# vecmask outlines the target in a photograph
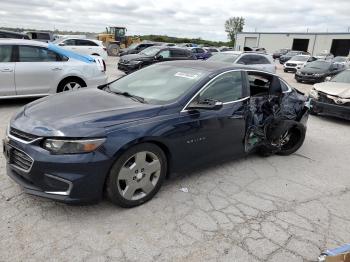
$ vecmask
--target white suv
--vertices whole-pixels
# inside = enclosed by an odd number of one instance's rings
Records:
[[[0,40],[0,98],[33,97],[38,97],[69,90],[75,90],[84,87],[95,87],[107,83],[107,77],[105,73],[105,66],[101,58],[94,58],[77,55],[69,57],[64,54],[65,51],[56,46],[36,41],[16,39]]]
[[[107,58],[107,50],[105,46],[103,45],[102,41],[91,39],[68,38],[62,38],[52,42],[57,45],[58,45],[64,49],[75,52],[79,54],[86,55],[92,55],[101,56],[105,61]]]
[[[304,67],[306,63],[316,61],[314,60],[318,60],[316,58],[309,55],[297,55],[293,57],[285,63],[284,64],[284,72],[288,72],[290,71],[295,73],[298,69],[299,70]]]

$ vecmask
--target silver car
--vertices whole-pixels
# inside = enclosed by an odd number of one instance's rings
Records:
[[[13,39],[7,40],[0,40],[0,98],[31,97],[38,97],[69,90],[75,90],[84,87],[95,87],[107,83],[107,77],[105,73],[105,65],[102,59],[89,57],[69,56],[61,53],[59,48],[50,48],[50,45],[38,41]]]
[[[220,52],[220,53],[207,59],[206,61],[214,61],[246,65],[253,67],[257,69],[273,73],[276,73],[276,66],[273,60],[272,56],[260,53],[249,52],[233,51],[223,51],[225,52]]]

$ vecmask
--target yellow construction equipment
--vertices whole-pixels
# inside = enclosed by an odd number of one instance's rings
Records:
[[[126,31],[128,30],[124,27],[116,26],[109,26],[111,27],[106,27],[106,32],[98,35],[98,40],[102,41],[106,47],[108,55],[113,56],[118,56],[121,48],[126,48],[130,46],[132,44],[141,42],[140,38],[136,37],[126,36]]]

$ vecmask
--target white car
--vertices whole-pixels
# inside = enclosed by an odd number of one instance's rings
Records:
[[[105,73],[105,64],[101,58],[84,57],[80,55],[74,54],[75,56],[70,57],[64,54],[66,51],[56,46],[37,41],[17,39],[0,40],[0,98],[35,97],[39,97],[70,90],[75,90],[84,87],[95,87],[107,83],[107,77]]]
[[[286,62],[285,62],[283,66],[284,68],[284,72],[294,72],[294,73],[302,68],[306,65],[306,63],[315,61],[317,60],[316,58],[309,55],[296,55]]]
[[[86,55],[90,55],[101,56],[105,61],[107,58],[107,50],[106,48],[101,41],[93,39],[71,38],[61,38],[57,40],[52,43],[55,44],[63,48],[64,49],[75,52],[79,54]]]
[[[350,66],[350,58],[348,57],[342,56],[338,56],[334,58],[332,62],[335,64],[345,65],[344,66],[345,68],[349,68]]]
[[[266,71],[272,73],[276,73],[276,66],[271,55],[264,54],[260,53],[251,52],[233,51],[226,51],[218,53],[214,56],[209,57],[206,61],[229,62],[227,63],[240,64],[250,66],[260,70]]]

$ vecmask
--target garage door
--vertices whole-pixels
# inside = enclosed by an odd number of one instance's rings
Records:
[[[334,56],[348,56],[350,51],[350,39],[335,39],[332,41],[331,52]]]
[[[245,37],[245,42],[244,47],[257,47],[257,37]]]

